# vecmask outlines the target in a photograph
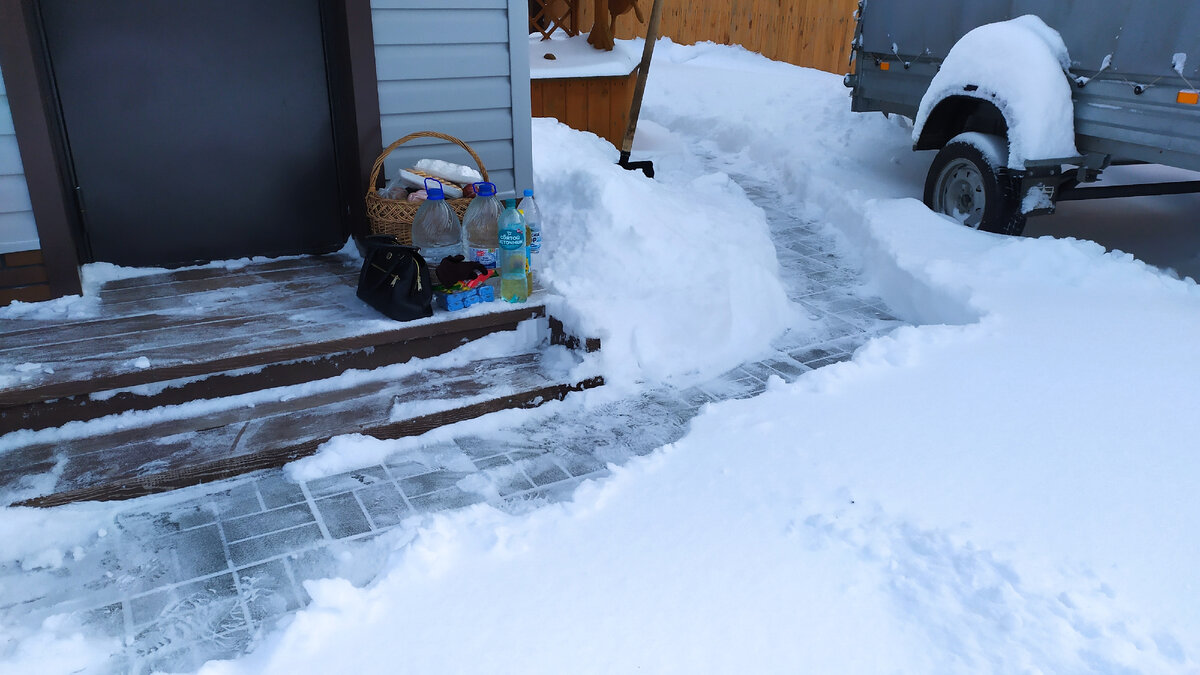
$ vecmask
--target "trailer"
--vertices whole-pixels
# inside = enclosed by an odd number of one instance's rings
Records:
[[[1200,172],[1200,4],[1190,0],[1002,0],[860,0],[847,84],[852,91],[852,111],[903,115],[913,121],[913,150],[938,150],[925,181],[924,200],[931,208],[974,228],[1006,234],[1021,234],[1027,217],[1052,213],[1059,201],[1200,192],[1200,181],[1094,187],[1107,166],[1151,162]]]

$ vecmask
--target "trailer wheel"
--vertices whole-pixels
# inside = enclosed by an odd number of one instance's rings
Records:
[[[999,169],[1004,165],[1003,157],[1007,156],[1007,143],[998,136],[971,132],[954,137],[938,152],[929,170],[925,184],[924,201],[935,212],[942,213],[971,228],[1007,235],[1019,235],[1023,231],[1026,219],[1019,209],[1016,180]]]

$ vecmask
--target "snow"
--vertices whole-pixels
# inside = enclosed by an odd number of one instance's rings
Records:
[[[1070,66],[1070,58],[1060,35],[1033,14],[1010,20],[977,27],[962,37],[949,52],[922,99],[911,136],[915,142],[938,103],[949,96],[967,96],[991,102],[997,106],[1008,124],[1009,142],[1008,166],[1015,169],[1024,168],[1026,160],[1073,157],[1079,154],[1074,145],[1073,109],[1070,86],[1064,72]],[[966,86],[976,86],[975,90],[967,91]]]
[[[626,77],[637,67],[641,59],[643,41],[616,39],[613,51],[600,50],[587,43],[588,35],[583,34],[572,37],[557,33],[550,39],[545,41],[538,35],[530,35],[530,79],[550,79],[596,77]]]
[[[390,672],[621,673],[858,672],[1195,672],[1200,665],[1200,589],[1192,579],[1200,564],[1200,476],[1194,394],[1200,359],[1189,338],[1200,330],[1200,287],[1121,252],[1071,238],[1008,238],[962,228],[916,202],[930,157],[909,151],[911,129],[903,120],[853,114],[839,76],[777,64],[737,47],[687,46],[659,43],[634,154],[655,161],[657,180],[615,167],[616,149],[595,137],[544,119],[534,121],[536,190],[551,236],[543,276],[565,318],[605,339],[594,363],[620,392],[655,382],[681,383],[753,357],[786,325],[804,327],[783,293],[764,217],[737,182],[747,177],[774,190],[754,198],[828,226],[865,276],[867,288],[912,324],[869,342],[849,361],[821,368],[789,384],[775,379],[760,397],[708,405],[683,439],[580,486],[572,500],[513,515],[482,504],[416,520],[413,534],[395,538],[386,572],[362,589],[341,578],[307,583],[312,603],[240,660],[207,663],[201,673]],[[0,559],[52,565],[101,531],[109,506],[85,505],[55,511],[4,510]],[[499,433],[570,399],[533,411],[508,411],[398,442],[343,436],[288,472],[306,480],[400,449],[428,462],[420,446],[462,434]],[[56,625],[22,626],[0,652],[4,668],[84,669],[102,650],[60,616]]]
[[[1187,58],[1187,54],[1182,52],[1178,52],[1172,55],[1172,68],[1182,77],[1186,77],[1184,72],[1186,67]]]

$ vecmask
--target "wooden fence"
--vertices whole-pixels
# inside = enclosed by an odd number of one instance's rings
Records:
[[[853,14],[858,0],[664,0],[660,34],[682,44],[711,41],[723,44],[737,44],[772,59],[840,74],[848,71],[849,50],[854,30]],[[617,19],[616,37],[625,39],[645,35],[645,26],[630,12]],[[592,25],[593,1],[583,0],[579,3],[580,14],[579,25],[586,28]],[[648,16],[653,0],[638,0],[643,13]]]

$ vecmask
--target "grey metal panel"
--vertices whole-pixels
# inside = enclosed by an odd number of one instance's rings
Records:
[[[6,90],[0,72],[0,253],[5,253],[39,248],[38,234],[20,156]]]
[[[11,111],[9,105],[7,96],[0,95],[0,135],[7,135],[15,133]]]
[[[380,108],[391,113],[408,113],[435,110],[445,111],[490,108],[510,108],[512,104],[512,90],[509,78],[497,77],[426,80],[401,80],[379,82]]]
[[[446,133],[466,141],[480,156],[501,191],[531,186],[531,142],[528,137],[529,103],[527,36],[528,5],[512,0],[446,0],[436,3],[425,0],[373,0],[372,7],[383,141],[385,145],[414,131],[430,130]],[[405,144],[390,155],[385,165],[389,176],[425,157],[471,165],[472,160],[459,146],[422,138]]]
[[[467,76],[509,76],[509,47],[506,41],[489,44],[385,45],[377,46],[375,51],[379,81],[415,79],[457,78]]]
[[[895,44],[902,56],[910,58],[923,54],[942,59],[963,34],[978,26],[1027,14],[1037,15],[1062,35],[1075,67],[1084,75],[1098,71],[1106,56],[1113,55],[1108,73],[1113,76],[1164,78],[1177,77],[1172,68],[1172,56],[1176,53],[1188,53],[1187,73],[1200,74],[1200,4],[1192,0],[1107,0],[1100,2],[1093,0],[996,0],[964,2],[960,0],[869,0],[863,27],[864,49],[869,53],[890,54]]]
[[[19,175],[0,176],[0,213],[12,213],[32,210],[30,199],[24,176]]]
[[[15,135],[0,135],[0,175],[23,175],[23,169],[20,157],[17,141]]]
[[[471,139],[480,141],[497,140],[511,140],[512,132],[512,111],[507,108],[496,108],[483,110],[423,112],[400,114],[382,114],[381,119],[381,130],[383,139],[395,139],[416,131],[428,130],[436,131],[454,136],[471,144]]]
[[[502,9],[483,9],[450,11],[441,8],[420,10],[377,12],[373,15],[375,45],[398,44],[441,44],[452,42],[456,44],[485,43],[497,42],[497,36],[507,36],[508,14]],[[461,69],[470,71],[471,63],[459,61],[456,65]]]

